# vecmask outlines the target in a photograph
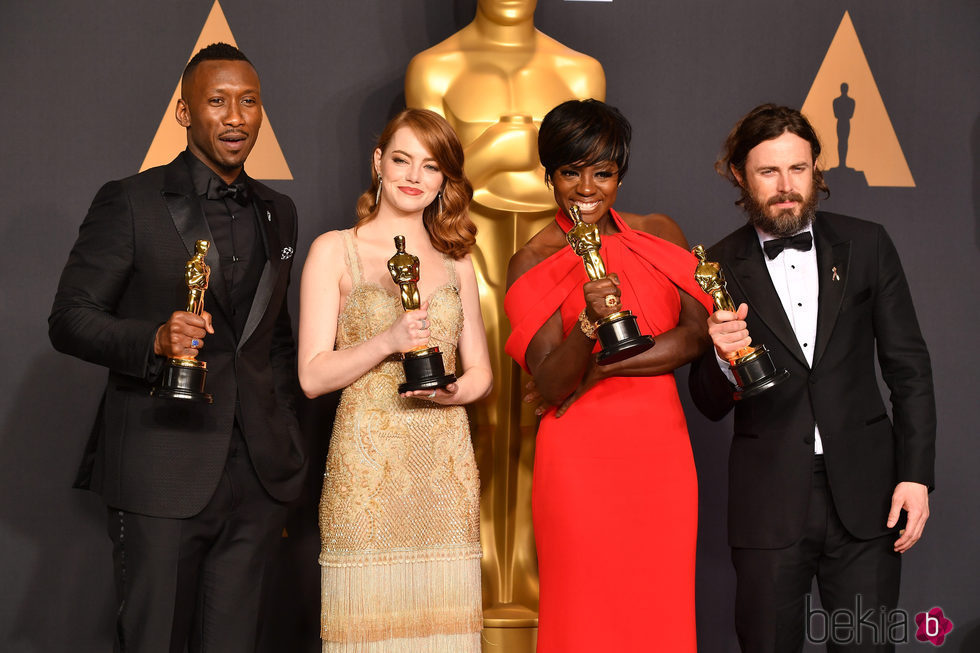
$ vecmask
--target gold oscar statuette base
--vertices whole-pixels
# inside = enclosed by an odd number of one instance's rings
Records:
[[[777,370],[765,345],[754,346],[738,352],[739,355],[729,361],[733,375],[736,381],[738,388],[733,394],[736,400],[748,398],[759,394],[779,384],[790,376],[789,372],[784,369]]]
[[[602,348],[597,357],[597,364],[601,366],[609,365],[642,353],[654,346],[655,342],[653,336],[641,334],[637,322],[637,318],[628,310],[623,310],[605,317],[599,322],[598,335]]]
[[[484,609],[484,627],[482,635],[482,653],[515,653],[535,651],[536,646],[538,617],[535,611],[519,604],[498,604]]]
[[[435,390],[456,382],[457,378],[454,374],[446,374],[442,354],[437,346],[414,351],[406,352],[403,356],[403,367],[407,381],[398,386],[398,392],[402,393],[410,391]]]
[[[151,390],[151,396],[167,399],[186,400],[211,404],[214,400],[211,394],[204,392],[207,370],[206,362],[189,359],[169,358],[160,378],[160,383]]]

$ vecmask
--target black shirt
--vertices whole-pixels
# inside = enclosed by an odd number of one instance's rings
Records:
[[[209,199],[208,189],[227,186],[218,176],[189,150],[185,150],[182,156],[190,171],[196,193],[200,199],[202,208],[213,238],[212,248],[220,258],[221,279],[212,278],[210,283],[224,283],[231,301],[232,317],[237,340],[241,337],[261,274],[266,261],[266,255],[257,211],[254,205],[254,193],[248,186],[248,179],[242,171],[234,183],[243,185],[245,189],[244,196]]]

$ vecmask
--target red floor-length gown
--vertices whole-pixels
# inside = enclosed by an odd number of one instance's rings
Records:
[[[533,517],[540,572],[540,614],[537,653],[665,651],[687,653],[696,651],[694,583],[697,523],[697,478],[689,437],[672,372],[651,377],[615,377],[602,381],[581,397],[557,420],[552,409],[542,418],[537,435],[533,482]],[[680,311],[679,286],[711,309],[711,301],[693,279],[697,258],[678,246],[627,226],[615,212],[610,212],[621,233],[603,236],[601,254],[608,270],[620,276],[623,307],[637,315],[641,332],[655,336],[676,327]],[[527,272],[507,292],[505,307],[514,329],[506,350],[524,367],[527,344],[548,318],[560,309],[565,336],[578,327],[578,317],[584,306],[582,286],[588,279],[581,259],[567,246]],[[561,211],[555,219],[566,232],[572,223]]]

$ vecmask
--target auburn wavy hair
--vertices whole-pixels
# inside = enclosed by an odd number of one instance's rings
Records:
[[[402,127],[409,127],[435,160],[444,177],[441,213],[438,199],[424,209],[423,222],[435,249],[456,259],[464,257],[475,244],[477,228],[468,215],[468,207],[473,194],[472,186],[463,172],[463,148],[454,130],[442,116],[430,110],[409,108],[402,111],[387,124],[379,138],[375,149],[381,149],[383,155],[395,132]],[[370,167],[371,185],[358,199],[356,207],[357,219],[355,229],[373,220],[377,216],[378,206],[376,200],[379,181],[373,161],[373,148]]]

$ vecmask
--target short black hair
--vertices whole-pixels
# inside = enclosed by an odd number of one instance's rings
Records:
[[[195,54],[185,67],[182,76],[182,80],[188,80],[191,74],[198,65],[205,61],[244,61],[254,66],[244,53],[235,46],[222,42],[217,42],[209,45],[203,48]]]
[[[566,101],[550,110],[542,121],[538,136],[539,157],[549,180],[559,167],[567,165],[587,166],[606,161],[613,161],[618,166],[618,179],[622,180],[628,169],[631,134],[631,125],[618,109],[595,99]]]

